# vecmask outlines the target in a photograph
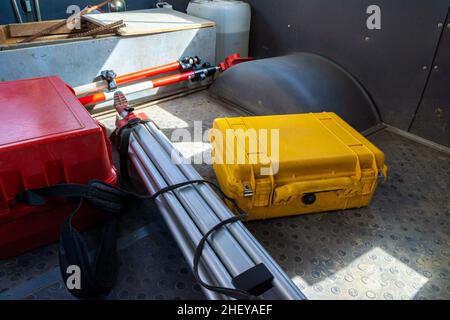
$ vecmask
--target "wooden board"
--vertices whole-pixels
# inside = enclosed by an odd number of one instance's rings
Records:
[[[158,9],[151,9],[113,13],[91,14],[83,16],[85,19],[91,22],[102,26],[116,21],[123,20],[126,25],[126,27],[120,29],[119,34],[123,36],[150,34],[175,31],[190,29],[195,29],[215,26],[214,22],[191,16],[174,10],[163,8]]]
[[[5,43],[9,36],[7,28],[7,26],[3,25],[1,25],[0,28],[0,44],[1,44]]]
[[[62,20],[51,20],[53,21],[32,22],[30,23],[18,24],[0,25],[0,50],[7,49],[13,47],[24,47],[29,46],[35,43],[43,44],[53,42],[67,41],[69,39],[69,35],[75,34],[87,31],[94,27],[98,27],[98,25],[82,19],[81,29],[76,29],[70,30],[64,26],[56,30],[49,33],[48,35],[42,36],[29,43],[21,44],[20,41],[53,24]],[[75,41],[81,39],[88,39],[92,36],[84,36],[86,37],[70,38],[71,41]],[[105,34],[103,35],[97,35],[96,38],[101,38],[113,35],[115,34]]]
[[[24,37],[33,35],[63,20],[53,20],[51,21],[47,21],[37,22],[18,24],[10,24],[9,27],[10,37]],[[66,25],[65,25],[51,32],[50,34],[67,34],[72,32],[72,30],[68,29]]]

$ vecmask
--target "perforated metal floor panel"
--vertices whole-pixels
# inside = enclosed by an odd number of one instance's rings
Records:
[[[106,299],[203,299],[203,294],[194,279],[176,244],[166,230],[162,222],[158,220],[149,221],[149,213],[143,210],[123,218],[121,225],[121,236],[118,242],[119,251],[118,255],[120,271],[116,287]],[[12,259],[0,262],[0,299],[73,299],[62,284],[59,270],[56,244],[47,247],[41,248]],[[91,230],[87,237],[90,241],[98,230]]]
[[[386,155],[390,178],[387,183],[379,187],[370,206],[362,209],[308,215],[247,223],[248,227],[310,299],[450,299],[450,156],[414,142],[387,131],[381,131],[369,137]],[[119,281],[108,299],[200,299],[204,298],[180,252],[160,221],[142,209],[125,216],[122,225],[122,235],[119,241],[121,267]],[[0,261],[0,299],[70,299],[61,283],[57,263],[56,245],[51,245],[5,261]],[[184,128],[194,136],[194,121],[204,120],[198,125],[205,130],[210,127],[213,119],[217,117],[239,115],[239,113],[212,99],[206,93],[202,92],[141,110],[154,120],[169,137],[180,135],[176,128]],[[188,157],[209,152],[209,144],[200,142],[191,143],[183,141],[174,144]],[[210,165],[195,165],[204,178],[214,179],[214,173]],[[113,127],[114,119],[104,121],[109,128]]]
[[[247,224],[250,229],[284,268],[309,299],[450,299],[449,237],[450,225],[450,157],[386,131],[382,131],[369,138],[386,153],[390,180],[379,187],[370,206],[361,209],[294,217]]]
[[[159,226],[150,226],[151,230],[151,234],[138,241],[133,241],[126,248],[122,248],[119,252],[119,260],[120,272],[117,284],[109,296],[104,299],[153,299],[157,300],[166,299],[203,299],[203,295],[200,290],[200,288],[195,282],[188,267],[185,263],[175,243],[168,234],[163,231],[159,230]],[[26,297],[26,299],[74,299],[67,292],[60,280],[58,282],[48,287],[36,291]]]

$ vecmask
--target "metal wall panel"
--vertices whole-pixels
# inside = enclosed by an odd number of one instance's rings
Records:
[[[72,86],[76,86],[91,82],[103,70],[113,69],[117,74],[123,74],[159,65],[180,59],[185,56],[199,56],[206,61],[214,63],[215,55],[215,27],[185,30],[180,31],[133,37],[109,37],[96,39],[80,40],[56,44],[50,44],[0,51],[0,81],[7,81],[51,75],[58,75],[67,83]],[[188,81],[165,88],[156,88],[143,92],[143,94],[154,94],[177,90],[195,85]],[[130,100],[141,97],[141,92],[130,96]]]
[[[430,76],[424,95],[411,128],[411,132],[428,139],[450,147],[450,18],[447,18],[443,33]]]
[[[384,122],[406,130],[411,126],[417,106],[421,104],[417,119],[422,119],[422,105],[420,99],[430,72],[433,58],[441,31],[438,23],[443,23],[450,4],[450,0],[288,0],[245,0],[252,5],[251,53],[258,58],[277,56],[297,51],[306,51],[320,54],[334,61],[343,67],[360,81],[372,97],[378,108]],[[48,5],[48,18],[62,18],[64,13],[61,8],[66,8],[69,3],[83,3],[87,1],[49,0],[41,0],[42,6]],[[366,27],[367,7],[374,4],[381,7],[381,30],[370,30]],[[0,23],[8,23],[13,17],[9,1],[0,1]],[[128,0],[129,7],[133,9],[151,6],[155,1]],[[179,10],[184,11],[190,0],[168,0]],[[413,127],[414,132],[420,134],[424,131],[418,121]],[[438,100],[440,92],[427,92],[426,96],[434,94]],[[442,82],[449,81],[448,75]]]
[[[379,109],[383,121],[403,129],[408,129],[423,91],[440,33],[439,23],[444,22],[450,0],[434,0],[430,1],[416,0],[403,1],[399,0],[285,0],[272,1],[266,0],[248,0],[252,7],[251,52],[257,57],[265,57],[276,56],[296,51],[307,51],[320,54],[333,60],[346,69],[361,82],[371,95]],[[370,30],[366,27],[367,7],[374,4],[381,7],[381,30]]]
[[[261,59],[240,64],[227,71],[214,82],[209,90],[214,95],[243,109],[247,112],[256,115],[291,114],[311,112],[335,112],[357,130],[361,132],[367,132],[380,124],[380,120],[373,102],[362,87],[347,73],[331,61],[315,54],[305,53],[296,53],[285,56]]]
[[[66,11],[69,5],[76,5],[83,7],[99,3],[103,0],[40,0],[42,20],[61,19],[68,17]],[[5,24],[16,23],[16,19],[12,7],[10,0],[0,0],[0,24]],[[128,10],[148,9],[153,7],[158,0],[126,0]],[[173,4],[175,9],[180,10],[185,10],[186,7],[189,0],[176,0],[168,1]],[[20,0],[16,0],[19,5],[20,9]],[[22,15],[23,19],[24,15]]]

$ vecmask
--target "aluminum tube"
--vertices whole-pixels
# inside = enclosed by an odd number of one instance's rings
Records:
[[[225,265],[232,276],[236,276],[253,267],[254,263],[245,251],[241,247],[238,242],[225,228],[218,231],[208,240],[217,254]],[[149,131],[143,126],[139,126],[133,130],[133,135],[136,135],[139,143],[158,168],[160,172],[164,174],[168,184],[175,184],[187,181],[186,178],[175,164],[173,164],[170,157],[161,145],[157,142]],[[188,186],[174,191],[180,201],[190,213],[191,217],[203,234],[207,232],[213,227],[221,221],[212,211],[203,198],[193,186]]]
[[[278,264],[272,257],[261,245],[241,222],[238,222],[229,226],[230,232],[236,237],[242,246],[250,256],[254,259],[255,263],[264,263],[274,276],[274,286],[280,295],[285,299],[295,300],[298,299],[307,299],[300,290],[280,267]],[[218,198],[208,186],[199,186],[200,192],[204,194],[204,198],[212,206],[219,217],[226,219],[227,215],[223,213],[221,206],[223,205],[223,201]]]
[[[274,280],[276,287],[286,299],[307,299],[298,288],[261,245],[257,241],[245,227],[242,223],[236,223],[229,226],[229,229],[249,254],[255,259],[255,263],[264,263],[274,275],[277,275]],[[221,219],[226,219],[232,214],[228,208],[212,189],[206,185],[198,185],[205,199],[215,210],[215,211]],[[148,123],[147,126],[151,128],[151,132],[158,136],[158,140],[163,144],[164,144],[167,150],[174,148],[170,141],[154,124]],[[180,165],[180,167],[188,179],[200,179],[202,178],[192,166],[184,164]]]
[[[274,281],[277,291],[286,299],[307,299],[304,295],[274,260],[271,256],[260,244],[242,223],[238,222],[227,227],[247,252],[254,260],[255,263],[263,263],[267,266],[274,276]],[[233,214],[212,189],[206,185],[199,185],[198,188],[206,201],[213,207],[215,212],[220,219],[227,219]],[[152,122],[144,124],[147,128],[161,144],[169,154],[175,148],[170,141]],[[182,164],[179,167],[189,180],[193,180],[202,179],[199,173],[190,165]],[[178,151],[176,154],[180,154]]]
[[[39,0],[34,0],[36,16],[38,21],[42,21],[41,13],[40,4]]]
[[[169,192],[161,196],[171,209],[182,230],[181,234],[185,234],[189,240],[183,243],[190,245],[193,252],[202,236],[201,232],[197,228],[190,218],[186,211],[172,192]],[[132,149],[140,160],[141,165],[146,171],[146,176],[153,184],[153,189],[159,190],[167,186],[167,184],[156,167],[147,156],[138,143],[133,142],[131,146]],[[214,255],[214,259],[211,260],[213,270],[218,270],[220,275],[220,283],[224,285],[231,285],[230,275],[223,266],[218,258]],[[208,243],[205,247],[205,256],[208,256],[213,253],[211,248]],[[188,263],[192,266],[193,260]]]
[[[253,262],[247,254],[242,249],[239,244],[229,233],[224,230],[219,230],[209,241],[216,253],[227,268],[231,275],[236,276],[254,266]],[[190,215],[203,234],[210,230],[210,229],[221,221],[211,213],[212,209],[208,206],[204,200],[192,186],[188,186],[174,191],[178,198]],[[166,173],[166,179],[168,184],[174,184],[187,181],[184,175],[171,162],[170,158],[165,152],[163,148],[156,142],[151,134],[146,129],[140,130],[143,127],[138,127],[135,131],[139,137],[139,141],[144,150],[153,161],[160,171]]]
[[[171,209],[174,215],[163,216],[169,226],[174,224],[173,220],[177,220],[180,227],[172,229],[172,232],[184,254],[188,263],[192,268],[194,252],[197,245],[202,237],[202,235],[172,192],[169,192],[161,196]],[[146,176],[140,175],[143,179],[153,181],[152,190],[153,194],[155,189],[159,190],[167,186],[166,183],[156,167],[146,155],[144,151],[136,141],[133,141],[134,137],[131,137],[130,149],[135,153],[135,158],[140,159],[141,167],[145,170]],[[214,275],[213,283],[221,286],[228,287],[232,286],[231,281],[231,277],[221,262],[207,243],[203,251],[203,257],[202,261],[208,266],[208,270]],[[186,237],[181,236],[185,233]]]
[[[23,19],[22,18],[17,4],[17,0],[11,0],[11,2],[16,18],[19,23],[23,23]]]
[[[155,203],[158,207],[162,215],[162,217],[175,239],[186,261],[192,269],[192,266],[194,251],[193,247],[189,245],[189,240],[181,231],[179,225],[176,221],[166,202],[159,199],[155,199]],[[158,190],[153,184],[144,167],[135,152],[130,150],[130,159],[146,187],[149,194],[153,194]],[[211,300],[218,300],[227,299],[228,297],[209,290],[205,288],[201,287],[207,298]],[[202,259],[199,269],[199,276],[206,281],[210,281],[213,279],[208,271],[207,271],[203,260]]]

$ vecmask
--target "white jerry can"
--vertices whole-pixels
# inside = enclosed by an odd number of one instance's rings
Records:
[[[192,0],[187,7],[187,13],[194,16],[210,20],[215,22],[217,34],[216,41],[216,63],[223,61],[229,55],[235,53],[240,53],[243,57],[248,56],[249,38],[251,15],[250,5],[244,1],[224,0]]]

